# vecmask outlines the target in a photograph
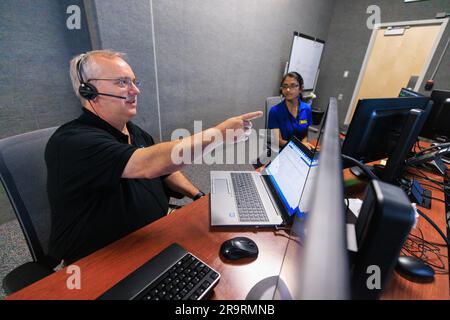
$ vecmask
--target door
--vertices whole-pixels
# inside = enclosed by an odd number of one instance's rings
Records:
[[[418,21],[411,25],[399,23],[393,24],[399,26],[394,26],[386,24],[373,31],[371,42],[367,51],[365,61],[362,68],[345,121],[346,125],[350,122],[359,99],[370,98],[383,98],[398,97],[401,88],[406,87],[410,80],[414,75],[418,79],[413,89],[418,91],[443,31],[442,26],[445,28],[446,22],[440,21],[433,23],[429,21],[422,22]]]

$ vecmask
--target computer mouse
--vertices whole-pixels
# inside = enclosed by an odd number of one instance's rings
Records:
[[[234,260],[250,257],[257,257],[259,252],[256,243],[252,240],[248,238],[244,237],[236,237],[225,241],[221,246],[220,252],[225,259]]]
[[[430,266],[420,259],[416,257],[410,256],[400,256],[397,263],[396,267],[396,271],[409,280],[417,282],[429,282],[433,280],[435,272]]]

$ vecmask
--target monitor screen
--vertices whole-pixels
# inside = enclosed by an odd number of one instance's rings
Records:
[[[399,94],[399,97],[423,97],[425,96],[421,94],[412,90],[406,88],[402,88]]]
[[[431,94],[430,98],[433,102],[433,106],[430,114],[419,136],[426,138],[434,140],[440,140],[441,142],[445,142],[450,141],[450,91],[444,90],[434,90]]]
[[[296,213],[299,213],[299,206],[300,200],[304,186],[308,178],[308,175],[311,168],[317,167],[317,161],[313,157],[313,153],[305,147],[298,141],[291,140],[287,144],[276,158],[267,166],[266,171],[270,178],[277,192],[291,216]]]

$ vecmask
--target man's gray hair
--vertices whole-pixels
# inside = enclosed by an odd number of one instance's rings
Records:
[[[75,56],[70,62],[70,76],[73,88],[77,96],[83,104],[86,100],[80,96],[79,91],[80,81],[77,68],[77,63],[81,60],[80,64],[81,74],[84,81],[85,81],[96,76],[95,74],[99,66],[96,64],[95,57],[102,57],[112,59],[117,57],[121,58],[125,60],[125,54],[123,53],[110,50],[94,50]]]

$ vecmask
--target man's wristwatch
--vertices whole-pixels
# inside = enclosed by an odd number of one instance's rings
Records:
[[[204,196],[205,196],[205,193],[201,191],[199,191],[199,192],[191,198],[195,201],[199,199]]]

